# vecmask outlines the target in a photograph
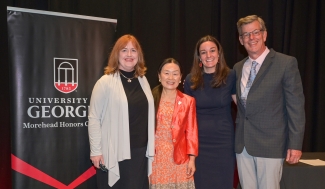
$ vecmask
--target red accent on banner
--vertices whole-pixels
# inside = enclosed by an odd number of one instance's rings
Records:
[[[74,188],[76,187],[90,178],[94,175],[96,174],[96,170],[94,166],[91,167],[76,179],[70,184],[67,186],[70,188]]]
[[[34,167],[23,161],[17,157],[12,154],[11,155],[12,169],[20,173],[39,181],[59,189],[72,189],[76,187],[84,182],[97,173],[93,166],[91,167],[70,184],[67,186],[59,181],[50,176]]]

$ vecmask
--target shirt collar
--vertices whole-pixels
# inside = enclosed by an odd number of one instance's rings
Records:
[[[264,61],[267,55],[270,51],[268,48],[269,47],[266,47],[263,53],[255,60],[254,60],[249,57],[249,61],[251,62],[255,61],[259,64],[261,65]]]

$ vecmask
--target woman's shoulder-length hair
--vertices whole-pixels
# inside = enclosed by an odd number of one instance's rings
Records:
[[[124,35],[117,40],[111,52],[109,57],[108,64],[105,68],[103,73],[108,75],[111,74],[118,72],[119,62],[119,52],[124,48],[125,48],[128,43],[131,42],[138,54],[138,61],[134,68],[135,70],[135,77],[140,77],[144,76],[147,68],[145,67],[145,63],[142,49],[138,41],[133,35],[127,34],[128,35]]]

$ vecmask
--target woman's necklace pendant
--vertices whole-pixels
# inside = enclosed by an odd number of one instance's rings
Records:
[[[127,78],[127,82],[130,83],[131,83],[132,79],[136,77],[134,76],[131,78],[129,78],[124,75],[120,72],[119,72],[126,80]]]

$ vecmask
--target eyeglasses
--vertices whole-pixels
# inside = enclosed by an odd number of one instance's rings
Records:
[[[262,31],[265,31],[262,29],[258,30],[258,29],[255,30],[251,32],[248,32],[244,33],[241,35],[240,36],[245,39],[248,39],[252,33],[253,36],[259,36],[260,35]]]

